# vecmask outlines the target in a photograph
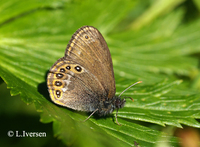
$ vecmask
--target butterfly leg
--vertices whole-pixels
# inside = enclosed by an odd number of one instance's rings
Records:
[[[90,118],[97,110],[98,112],[98,109],[97,109],[91,113],[88,118],[85,119],[84,122]]]
[[[115,119],[116,117],[116,123],[121,126],[121,123],[120,125],[117,119],[118,110],[117,108]]]

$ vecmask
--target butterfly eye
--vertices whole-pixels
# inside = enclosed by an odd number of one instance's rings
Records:
[[[90,38],[86,35],[85,38],[86,39]]]
[[[64,72],[63,73],[66,71],[64,70],[66,69],[62,68],[61,67],[60,72]]]
[[[69,70],[72,68],[70,66],[66,66],[66,69]]]
[[[75,69],[76,71],[81,72],[82,70],[83,69],[79,66],[76,66]]]

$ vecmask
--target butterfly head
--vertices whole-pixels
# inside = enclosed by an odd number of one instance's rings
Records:
[[[117,97],[115,100],[114,106],[115,104],[115,109],[118,109],[123,108],[126,102],[126,100],[124,99],[119,98],[121,97]]]
[[[139,83],[142,83],[142,81],[138,81],[140,82],[137,82],[133,84],[127,88],[122,92],[121,93],[115,100],[115,109],[117,109],[116,114],[116,122],[119,126],[120,125],[117,119],[118,111],[119,109],[124,107],[126,100],[125,99],[121,99],[120,96],[126,91],[133,86]],[[134,100],[130,97],[126,97],[129,98],[133,101]]]

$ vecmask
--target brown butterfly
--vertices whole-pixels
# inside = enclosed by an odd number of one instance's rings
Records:
[[[74,33],[67,47],[65,52],[65,56],[57,60],[50,69],[48,75],[47,80],[48,90],[51,98],[54,103],[76,110],[89,112],[93,112],[86,120],[90,118],[95,112],[100,116],[104,116],[113,112],[113,110],[122,108],[126,102],[125,99],[121,99],[120,96],[115,96],[116,91],[112,60],[109,49],[106,42],[100,32],[95,28],[91,26],[83,26]],[[126,90],[132,86],[141,82],[137,82],[126,89]],[[116,123],[119,124],[117,120],[117,112],[116,115]]]

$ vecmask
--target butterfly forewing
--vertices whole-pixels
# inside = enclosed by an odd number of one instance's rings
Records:
[[[100,92],[101,93],[108,96],[110,98],[114,96],[115,94],[115,84],[113,68],[110,52],[106,43],[106,42],[101,34],[96,28],[89,26],[84,26],[76,31],[72,37],[69,43],[65,53],[65,57],[78,63],[87,69],[91,77],[92,78],[90,82],[94,82],[95,86],[93,88],[94,91],[98,93]],[[86,78],[82,80],[87,80]]]

